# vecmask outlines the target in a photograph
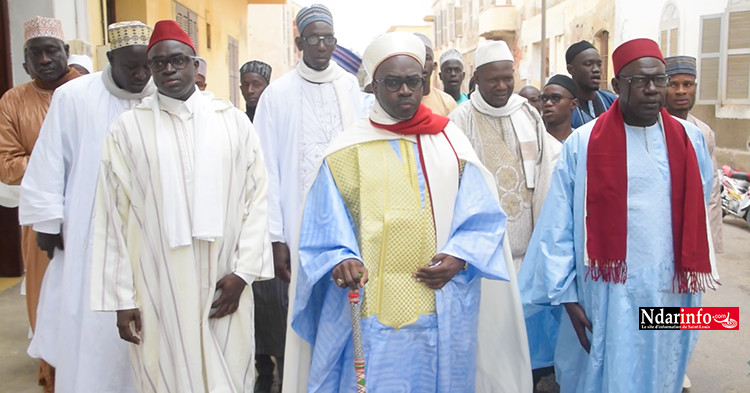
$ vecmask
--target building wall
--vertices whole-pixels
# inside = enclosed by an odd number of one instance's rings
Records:
[[[248,19],[247,37],[248,41],[248,56],[240,60],[241,65],[250,60],[259,60],[269,64],[272,68],[271,80],[274,80],[283,75],[294,67],[297,60],[296,49],[294,41],[295,34],[294,23],[295,12],[291,5],[283,4],[250,4],[247,11]]]
[[[35,16],[54,16],[52,0],[39,0],[33,1],[11,0],[8,4],[10,30],[11,52],[11,57],[13,73],[13,82],[15,86],[29,81],[30,79],[22,67],[24,60],[23,48],[24,40],[24,23]],[[63,26],[69,24],[64,21]]]
[[[612,35],[615,13],[615,3],[610,0],[569,0],[565,1],[548,2],[546,21],[546,37],[549,41],[547,47],[549,58],[549,71],[547,77],[557,74],[567,74],[567,64],[565,58],[565,52],[570,45],[585,39],[601,49],[599,36],[602,31],[610,32],[607,44],[612,49]],[[541,33],[541,11],[540,7],[518,6],[521,10],[521,26],[518,44],[523,54],[523,60],[516,66],[519,70],[519,77],[525,85],[529,84],[540,88],[547,80],[540,81],[540,68],[543,63],[541,57],[540,49]],[[611,77],[611,63],[607,75]]]
[[[750,0],[722,0],[714,1],[692,0],[547,0],[546,35],[548,42],[549,70],[544,79],[557,73],[567,74],[565,52],[570,45],[580,40],[588,40],[601,50],[607,63],[606,88],[611,89],[612,67],[611,54],[618,45],[633,38],[650,38],[661,44],[661,32],[669,23],[678,28],[673,53],[699,57],[701,37],[701,16],[723,14],[729,6],[750,7]],[[436,48],[436,58],[446,48],[455,47],[463,53],[467,77],[466,84],[473,70],[473,51],[483,40],[477,21],[482,12],[492,7],[507,5],[513,6],[517,15],[516,35],[511,31],[505,31],[506,40],[515,54],[517,74],[516,88],[531,84],[538,87],[546,81],[540,80],[540,72],[544,62],[541,55],[541,0],[433,0],[433,15],[436,24],[440,22],[439,15],[457,3],[463,9],[463,36],[448,40]],[[720,101],[714,104],[697,103],[692,113],[711,126],[716,134],[716,152],[719,163],[727,163],[745,169],[750,169],[750,104],[727,104]],[[662,17],[670,13],[664,12],[671,6],[677,7],[677,21],[672,20],[662,21]],[[700,70],[697,83],[701,83]],[[605,30],[609,36],[602,35]]]
[[[118,0],[115,4],[115,17],[117,22],[131,20],[138,20],[153,27],[158,20],[176,19],[176,11],[178,3],[184,6],[197,15],[198,38],[197,49],[198,55],[206,59],[208,65],[207,88],[219,98],[230,99],[230,90],[233,86],[229,80],[229,37],[236,39],[239,44],[239,51],[238,58],[243,59],[247,57],[248,50],[247,29],[247,2],[234,0],[182,0],[178,1],[170,0]],[[106,4],[105,0],[100,0],[97,7],[89,7],[92,14],[101,12],[101,4]],[[100,59],[108,48],[97,41]],[[91,14],[91,19],[99,20],[102,18]]]
[[[101,69],[106,63],[105,53],[108,49],[104,41],[106,10],[106,0],[36,0],[32,1],[14,0],[9,2],[9,6],[14,84],[18,85],[30,79],[22,68],[23,58],[23,23],[37,15],[55,17],[62,20],[66,40],[71,44],[71,53],[86,53],[95,59],[95,69]],[[228,60],[229,35],[239,42],[239,59],[248,59],[247,12],[247,2],[234,0],[182,0],[178,2],[196,13],[198,17],[198,51],[200,56],[206,58],[208,65],[207,82],[210,90],[218,97],[229,99],[230,91]],[[116,4],[116,21],[139,20],[151,26],[158,20],[176,18],[175,7],[177,2],[173,0],[118,0]],[[211,25],[211,48],[208,48],[207,24]]]

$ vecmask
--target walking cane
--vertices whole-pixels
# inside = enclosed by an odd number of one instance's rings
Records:
[[[365,372],[365,362],[363,353],[362,336],[361,324],[360,320],[361,316],[360,312],[359,293],[359,289],[354,289],[349,292],[349,299],[351,315],[352,333],[354,352],[354,365],[357,388],[357,393],[366,393]]]

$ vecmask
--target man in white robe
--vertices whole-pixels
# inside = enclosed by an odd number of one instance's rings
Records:
[[[111,50],[107,55],[110,62],[103,71],[76,79],[56,91],[23,179],[19,214],[21,225],[34,225],[40,247],[54,255],[43,281],[37,316],[37,328],[28,351],[32,357],[45,359],[56,368],[55,389],[60,392],[135,392],[126,346],[112,328],[116,323],[114,315],[92,312],[90,305],[91,221],[103,141],[113,120],[122,113],[134,107],[142,98],[155,92],[146,63],[146,43],[152,29],[140,22],[121,22],[109,26],[108,32]]]
[[[121,337],[128,342],[138,392],[252,392],[254,383],[253,360],[254,344],[253,295],[247,284],[274,276],[267,227],[266,174],[259,142],[248,117],[228,102],[204,94],[195,87],[195,50],[187,34],[173,21],[161,21],[156,24],[147,49],[148,60],[158,92],[115,120],[104,144],[95,208],[91,303],[94,310],[117,311],[117,326]]]
[[[346,288],[363,286],[362,333],[367,389],[376,392],[531,392],[527,345],[517,287],[507,281],[516,279],[504,234],[504,215],[499,206],[493,176],[483,167],[465,136],[449,119],[431,112],[421,101],[424,81],[422,74],[425,52],[422,44],[411,33],[397,32],[381,35],[368,46],[362,62],[374,79],[372,87],[378,99],[368,115],[348,128],[331,143],[306,199],[300,237],[300,269],[292,322],[293,329],[314,346],[307,392],[353,391],[355,387],[355,364]]]
[[[330,58],[336,44],[332,16],[329,10],[323,5],[315,4],[300,10],[296,18],[300,36],[295,39],[297,48],[304,53],[295,70],[284,75],[269,85],[261,97],[255,112],[254,124],[261,140],[269,174],[269,228],[273,247],[277,278],[290,282],[290,266],[296,266],[300,214],[305,192],[314,181],[315,170],[331,140],[365,114],[362,97],[356,77],[346,72]],[[306,372],[309,362],[309,346],[297,335],[289,330],[284,358],[285,378],[283,387],[285,392],[305,391]],[[293,286],[297,269],[291,268],[291,280]]]
[[[504,41],[497,41],[478,46],[475,54],[476,64],[475,78],[477,86],[469,101],[460,105],[449,116],[466,134],[483,163],[495,177],[501,205],[508,218],[508,236],[516,272],[520,269],[534,226],[548,189],[550,176],[562,145],[547,133],[538,111],[524,98],[514,93],[514,61],[512,53]],[[533,369],[551,368],[560,311],[556,309],[537,310],[532,314],[527,311],[526,325]],[[544,373],[535,372],[535,380],[539,379]]]

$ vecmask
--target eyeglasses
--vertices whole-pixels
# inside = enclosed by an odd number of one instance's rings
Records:
[[[668,75],[662,74],[660,75],[644,75],[622,76],[617,77],[623,79],[629,83],[631,87],[639,88],[643,88],[647,86],[652,81],[655,87],[666,87],[670,79]]]
[[[181,70],[185,68],[189,64],[191,60],[194,60],[194,57],[185,55],[175,55],[167,58],[165,57],[159,57],[151,59],[147,62],[149,66],[153,72],[158,72],[163,71],[170,63],[175,70]]]
[[[543,94],[540,97],[541,102],[544,103],[550,101],[554,104],[556,104],[560,103],[563,98],[574,99],[574,97],[570,97],[563,95],[554,93],[549,95]]]
[[[313,46],[317,46],[322,41],[327,46],[333,46],[337,43],[337,39],[333,35],[329,35],[321,36],[309,35],[311,36],[303,37],[307,44]]]
[[[422,87],[424,83],[424,78],[420,76],[410,76],[406,78],[394,77],[387,77],[383,79],[376,79],[375,81],[379,83],[383,83],[388,91],[394,92],[398,91],[404,83],[410,90],[414,91]]]

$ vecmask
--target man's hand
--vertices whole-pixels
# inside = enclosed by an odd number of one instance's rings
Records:
[[[587,318],[584,309],[577,303],[563,303],[568,314],[574,329],[581,345],[588,354],[590,350],[590,343],[585,331],[587,329],[592,333],[592,324]]]
[[[291,279],[290,256],[290,252],[286,243],[280,242],[273,242],[272,245],[273,258],[274,262],[275,276],[279,278],[285,282],[289,283]]]
[[[446,254],[441,253],[434,256],[431,260],[428,266],[420,267],[413,275],[419,282],[423,282],[426,286],[432,289],[440,289],[458,273],[465,267],[465,261]]]
[[[230,273],[219,280],[216,286],[216,291],[221,290],[221,293],[218,299],[212,303],[211,307],[218,309],[209,318],[220,318],[233,313],[238,309],[239,305],[240,296],[246,285],[246,282],[236,274]]]
[[[62,232],[58,234],[50,234],[38,232],[36,234],[36,240],[39,248],[47,253],[48,258],[51,259],[53,258],[55,248],[64,249],[63,241]]]
[[[139,309],[135,308],[136,309],[120,310],[117,311],[117,325],[121,339],[133,343],[137,345],[140,344],[141,326],[141,321]],[[131,328],[131,322],[133,322],[135,326],[135,335]]]
[[[337,286],[344,288],[348,287],[352,290],[355,290],[359,287],[363,287],[368,281],[368,272],[365,266],[359,260],[350,258],[341,262],[333,269],[332,276]]]

